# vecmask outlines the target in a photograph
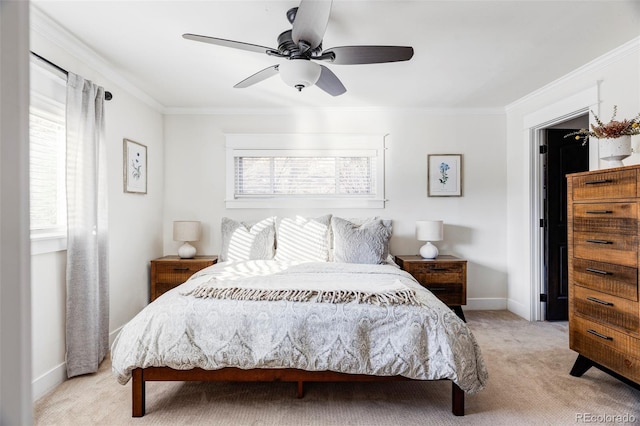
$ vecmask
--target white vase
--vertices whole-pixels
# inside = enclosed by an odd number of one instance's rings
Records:
[[[631,143],[631,135],[626,135],[617,138],[609,139],[599,139],[599,153],[600,159],[608,162],[609,167],[618,167],[623,166],[622,160],[630,156],[632,152]]]

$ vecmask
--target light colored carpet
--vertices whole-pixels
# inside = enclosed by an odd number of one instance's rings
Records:
[[[567,322],[528,322],[506,311],[467,311],[467,319],[482,349],[490,374],[488,387],[477,395],[466,395],[466,416],[457,418],[451,414],[451,382],[329,383],[309,383],[305,385],[305,398],[295,398],[296,385],[285,383],[147,383],[147,415],[142,418],[131,418],[131,386],[120,386],[110,372],[110,363],[106,360],[98,373],[68,380],[35,404],[34,420],[37,425],[287,425],[437,425],[460,424],[485,425],[555,425],[583,423],[621,423],[625,419],[640,422],[640,392],[592,367],[581,379],[568,375],[577,354],[568,348]]]

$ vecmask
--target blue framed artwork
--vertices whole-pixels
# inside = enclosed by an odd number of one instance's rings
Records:
[[[427,184],[428,190],[428,196],[432,197],[439,196],[462,196],[462,154],[428,154],[428,180]]]

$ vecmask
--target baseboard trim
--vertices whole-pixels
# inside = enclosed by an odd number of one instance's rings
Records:
[[[66,362],[63,362],[50,370],[39,377],[32,381],[32,400],[34,402],[46,395],[49,392],[67,380],[66,366]],[[116,337],[124,326],[120,326],[115,330],[109,333],[109,346],[111,346]]]
[[[463,306],[463,310],[503,310],[507,309],[507,302],[506,298],[467,298],[467,305]]]
[[[512,299],[507,299],[507,310],[531,322],[531,314],[530,307],[519,302],[515,301]]]
[[[34,402],[46,395],[49,392],[62,383],[67,379],[66,368],[66,362],[63,362],[39,377],[32,382],[32,400]]]

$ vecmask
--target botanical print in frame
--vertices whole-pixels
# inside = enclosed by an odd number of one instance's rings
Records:
[[[141,144],[128,139],[123,139],[124,163],[124,192],[147,194],[147,147]]]
[[[430,154],[428,157],[428,196],[462,196],[462,154]]]

